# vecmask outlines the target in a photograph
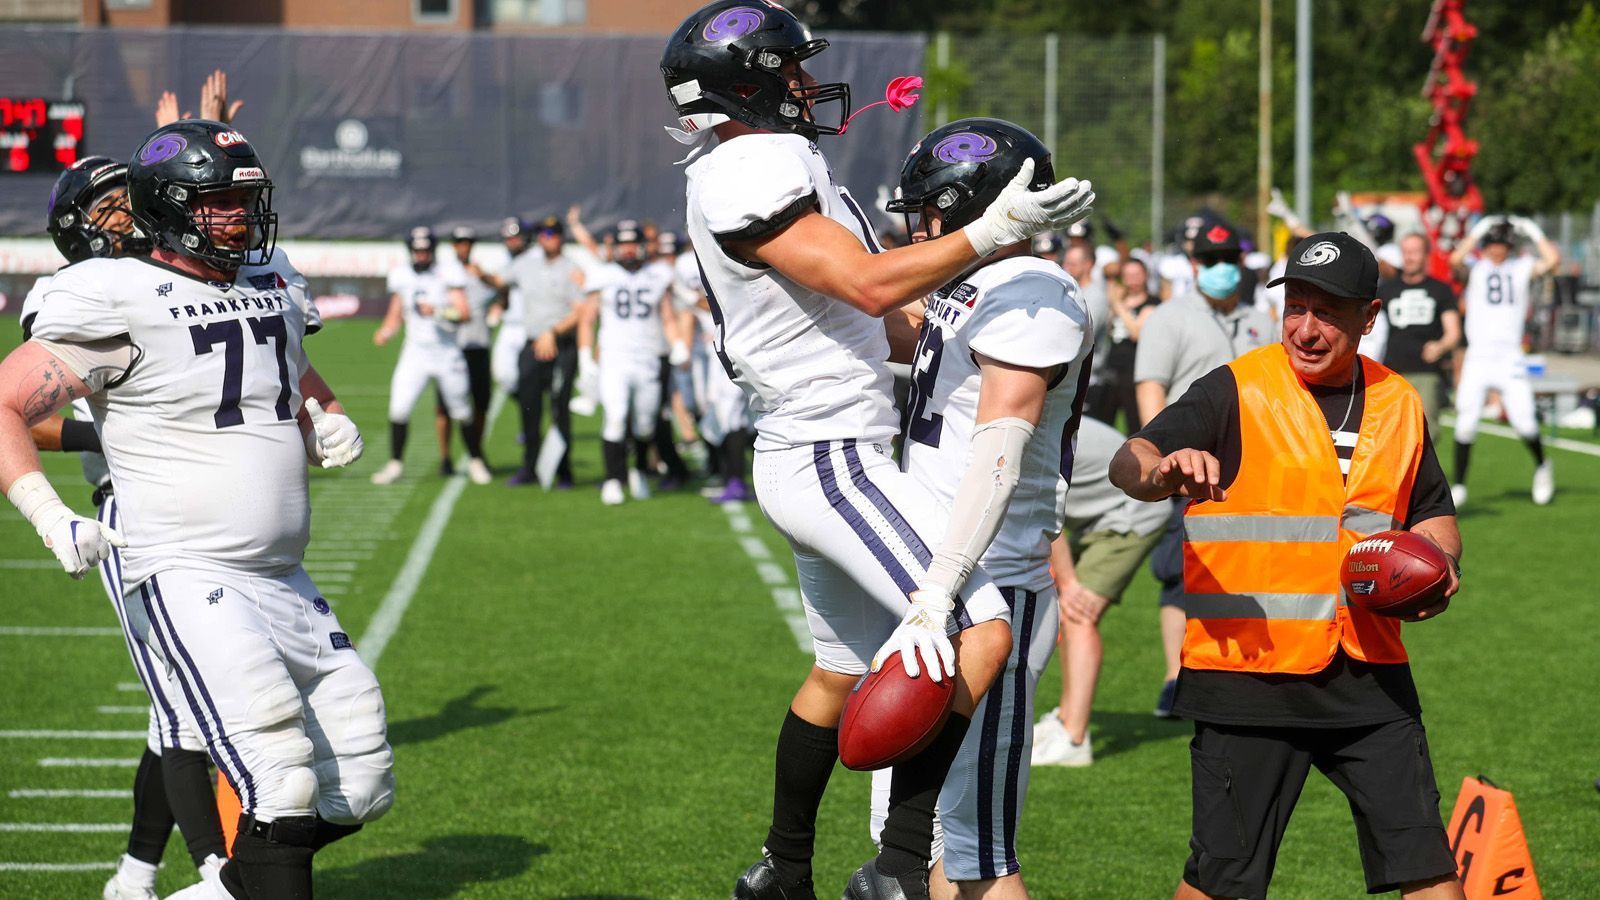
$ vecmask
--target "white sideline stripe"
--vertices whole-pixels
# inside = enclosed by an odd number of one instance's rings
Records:
[[[458,467],[457,475],[451,477],[434,502],[406,557],[406,561],[356,645],[357,652],[370,668],[376,669],[386,647],[396,632],[429,566],[455,506],[468,483],[463,465]],[[506,403],[506,393],[497,391],[486,418],[484,440],[491,436],[494,425]]]
[[[0,823],[0,833],[13,832],[46,833],[105,833],[126,832],[132,829],[130,824],[108,823]]]
[[[137,758],[60,758],[51,757],[40,759],[38,763],[40,767],[63,767],[74,768],[81,767],[96,768],[119,767],[136,767],[141,761]]]
[[[132,731],[128,730],[49,730],[34,729],[30,730],[0,730],[0,739],[72,739],[95,740],[127,740],[136,738],[143,739],[148,735],[145,730]]]
[[[116,870],[119,862],[113,861],[102,861],[100,862],[72,863],[44,863],[0,862],[0,871],[33,872],[75,872]]]
[[[353,573],[347,572],[327,572],[318,568],[312,567],[307,567],[307,572],[312,575],[319,584],[327,582],[349,582],[353,581]]]
[[[318,586],[323,595],[334,596],[344,594],[348,592],[348,586],[336,584]]]
[[[326,571],[352,571],[357,568],[357,564],[353,562],[316,560],[307,562],[305,567],[309,570]]]
[[[121,682],[116,685],[116,690],[120,692],[138,692],[143,693],[145,689],[141,683],[137,682]]]
[[[0,636],[61,637],[89,637],[122,636],[121,628],[109,627],[55,627],[33,626],[0,626]]]
[[[1600,458],[1600,445],[1560,437],[1552,438],[1545,437],[1543,441],[1544,445]],[[1521,440],[1520,436],[1510,427],[1493,423],[1480,423],[1477,431],[1500,437]],[[1454,428],[1456,418],[1452,415],[1441,415],[1441,422]]]
[[[772,554],[761,539],[753,535],[753,523],[740,504],[724,504],[722,508],[746,555],[750,557],[760,578],[768,587],[774,603],[792,634],[799,649],[809,655],[815,651],[798,589],[788,585],[786,569],[770,559]]]
[[[7,792],[11,799],[63,799],[76,798],[99,799],[127,799],[132,797],[132,791],[125,789],[14,789]]]
[[[0,559],[0,569],[52,569],[60,567],[60,563],[52,560],[24,559]]]
[[[97,706],[97,713],[108,715],[131,714],[146,714],[149,710],[149,706]]]

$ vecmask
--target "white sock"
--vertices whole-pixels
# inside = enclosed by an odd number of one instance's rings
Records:
[[[155,886],[158,867],[124,854],[119,861],[117,878],[125,884],[132,887],[148,888],[153,890]]]
[[[199,874],[204,881],[217,882],[220,877],[220,871],[227,859],[214,854],[209,854],[198,869]]]

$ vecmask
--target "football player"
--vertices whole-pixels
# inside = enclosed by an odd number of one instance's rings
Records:
[[[514,215],[503,220],[500,231],[506,257],[502,264],[493,268],[480,264],[480,280],[498,292],[493,309],[499,310],[499,327],[491,351],[491,368],[495,381],[512,399],[516,398],[519,380],[519,355],[529,340],[523,324],[524,300],[520,287],[505,280],[506,272],[520,255],[529,248],[528,234],[533,230],[531,223]]]
[[[483,279],[484,272],[471,257],[477,240],[475,229],[459,225],[450,232],[453,257],[467,277],[463,290],[467,295],[470,315],[458,325],[455,336],[466,366],[472,409],[471,421],[462,425],[463,431],[471,430],[481,447],[488,408],[493,388],[490,359],[491,326],[489,315],[498,291]],[[436,427],[442,463],[441,470],[452,475],[450,438],[452,425],[442,391],[436,391]]]
[[[143,142],[128,170],[128,192],[134,220],[155,245],[150,256],[87,260],[57,273],[47,290],[29,341],[0,362],[0,486],[70,575],[79,576],[108,559],[134,628],[175,678],[186,712],[243,803],[238,832],[218,885],[205,881],[176,895],[188,898],[310,898],[312,854],[386,812],[393,800],[392,760],[379,685],[301,564],[309,535],[308,465],[345,466],[361,456],[362,437],[304,353],[302,339],[321,325],[302,276],[274,250],[276,227],[269,177],[244,135],[219,122],[189,119],[158,129]],[[43,476],[26,430],[77,397],[88,397],[117,494],[98,520],[75,515]]]
[[[624,503],[623,478],[633,499],[648,499],[650,493],[645,473],[648,469],[648,455],[661,422],[662,396],[662,368],[668,356],[669,336],[676,336],[674,309],[666,297],[670,284],[659,267],[647,266],[645,235],[635,223],[626,220],[612,231],[612,262],[601,265],[589,281],[578,337],[580,357],[592,357],[598,345],[599,396],[604,411],[602,433],[605,476],[600,497],[607,506]],[[634,465],[629,469],[627,442],[631,437]],[[598,321],[598,343],[593,332]]]
[[[414,227],[407,237],[410,264],[397,267],[388,275],[389,309],[373,340],[378,347],[387,343],[404,325],[405,339],[391,379],[389,411],[391,458],[371,479],[374,484],[385,485],[397,481],[404,473],[403,459],[412,409],[430,381],[435,383],[451,418],[461,425],[469,457],[468,476],[475,484],[488,484],[493,478],[482,456],[481,435],[471,431],[472,409],[467,364],[455,336],[460,324],[471,319],[471,307],[466,291],[469,275],[453,260],[438,260],[435,237],[428,227]],[[439,464],[443,475],[455,474],[448,456]]]
[[[764,512],[792,545],[815,650],[815,664],[795,696],[779,733],[772,824],[760,859],[737,880],[735,898],[812,898],[811,864],[816,811],[837,758],[837,726],[847,695],[863,674],[896,652],[910,677],[956,678],[955,711],[930,747],[896,767],[881,852],[852,876],[849,897],[927,897],[934,803],[976,704],[1011,650],[1007,604],[966,550],[973,535],[942,531],[945,518],[932,494],[898,469],[888,454],[897,431],[884,316],[928,294],[1000,249],[1084,217],[1094,200],[1089,184],[1072,179],[1053,186],[1028,160],[980,218],[949,235],[880,253],[861,207],[836,181],[815,139],[841,130],[850,86],[813,80],[804,64],[827,48],[793,14],[774,4],[718,0],[689,15],[669,39],[660,67],[680,121],[673,138],[695,147],[687,173],[687,220],[716,327],[718,360],[749,397],[756,432],[755,487]],[[977,153],[978,147],[950,147],[948,154]]]
[[[1560,263],[1560,251],[1531,219],[1515,216],[1503,219],[1486,217],[1480,220],[1450,256],[1451,265],[1465,281],[1463,308],[1466,349],[1456,393],[1455,453],[1452,495],[1457,508],[1465,504],[1467,497],[1466,475],[1487,390],[1498,389],[1509,422],[1528,447],[1535,464],[1531,493],[1533,502],[1541,506],[1550,503],[1555,488],[1552,463],[1545,457],[1522,345],[1526,322],[1533,313],[1529,290],[1531,280],[1553,272]],[[1511,255],[1519,233],[1532,242],[1538,256]]]
[[[201,878],[215,879],[228,853],[213,797],[208,759],[198,733],[177,712],[183,701],[164,667],[149,652],[130,625],[111,559],[101,564],[102,582],[118,616],[135,670],[150,700],[146,749],[140,760],[133,784],[133,819],[127,851],[103,889],[104,900],[153,900],[157,870],[174,821],[179,825]],[[69,265],[93,258],[149,253],[150,244],[131,219],[127,198],[127,166],[105,157],[87,157],[64,172],[52,190],[47,230]],[[94,490],[93,502],[102,517],[109,514],[114,490],[87,399],[72,400],[73,419],[52,416],[32,428],[34,443],[41,450],[80,451],[83,473]],[[38,278],[21,307],[20,321],[25,341],[29,339],[53,276]]]
[[[892,357],[913,364],[912,387],[904,418],[902,467],[950,513],[947,533],[972,535],[961,554],[978,562],[995,582],[1009,607],[1014,640],[1004,668],[972,715],[983,726],[968,731],[938,798],[944,850],[932,873],[936,896],[960,896],[1026,898],[1014,841],[1028,782],[1034,687],[1029,658],[1048,653],[1051,633],[1037,634],[1036,623],[1052,616],[1057,598],[1050,567],[1051,543],[1062,528],[1056,485],[1069,479],[1087,386],[1096,330],[1080,286],[1059,264],[1032,256],[1029,240],[1002,247],[928,297],[916,346],[895,346]],[[974,118],[954,121],[923,137],[903,164],[897,197],[885,208],[905,215],[913,241],[931,239],[977,220],[1028,160],[1042,180],[1053,181],[1050,152],[1031,132],[1002,119]],[[890,778],[880,773],[875,778],[875,824],[886,811]]]

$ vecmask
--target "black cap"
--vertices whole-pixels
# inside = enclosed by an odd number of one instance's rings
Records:
[[[1194,235],[1191,255],[1197,258],[1210,255],[1240,254],[1242,249],[1237,230],[1221,223],[1208,226],[1201,226]]]
[[[1367,301],[1376,298],[1378,275],[1377,261],[1371,250],[1355,238],[1343,232],[1325,232],[1304,237],[1296,246],[1283,276],[1268,283],[1270,288],[1291,280],[1300,280],[1314,285],[1337,297]]]
[[[536,229],[540,234],[548,233],[560,236],[564,234],[564,227],[560,219],[555,216],[551,215],[543,218],[537,224]]]

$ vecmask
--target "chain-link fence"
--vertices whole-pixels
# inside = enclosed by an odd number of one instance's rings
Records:
[[[1098,195],[1097,210],[1138,243],[1169,229],[1176,220],[1163,208],[1161,103],[1165,77],[1164,41],[1160,36],[1089,37],[1070,34],[940,34],[929,42],[925,104],[930,127],[965,116],[990,116],[1010,120],[1035,132],[1052,150],[1057,175],[1092,179]],[[1103,231],[1095,239],[1106,241]]]

